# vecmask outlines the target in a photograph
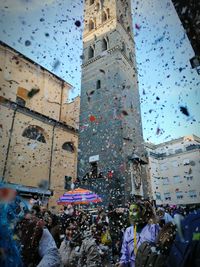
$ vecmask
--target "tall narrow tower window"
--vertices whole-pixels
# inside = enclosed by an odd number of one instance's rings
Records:
[[[126,46],[124,42],[122,44],[122,52],[126,53]]]
[[[93,30],[95,27],[94,21],[92,20],[90,20],[89,23],[89,31]]]
[[[107,11],[107,19],[111,18],[110,17],[110,11],[108,7],[106,11]]]
[[[94,4],[94,0],[90,0],[90,5]]]
[[[100,89],[101,87],[101,81],[99,80],[97,80],[96,85],[96,89]]]
[[[98,12],[100,9],[100,5],[99,1],[96,5],[96,11]]]
[[[107,14],[104,10],[102,14],[102,22],[105,22],[107,19]]]
[[[94,57],[94,48],[90,46],[89,48],[88,55],[88,59],[90,59]]]
[[[102,41],[102,51],[104,51],[108,49],[108,43],[106,39],[104,38]]]

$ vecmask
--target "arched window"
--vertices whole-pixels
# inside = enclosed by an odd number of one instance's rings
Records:
[[[89,31],[93,30],[95,28],[95,24],[93,20],[90,20],[89,23]]]
[[[62,145],[62,149],[67,151],[71,153],[74,153],[75,152],[75,148],[73,143],[71,142],[66,142]]]
[[[35,140],[39,142],[46,143],[46,141],[44,133],[44,129],[38,126],[35,126],[31,125],[29,126],[23,131],[22,136],[30,139]]]
[[[90,5],[94,4],[94,0],[90,0]]]
[[[127,32],[130,33],[130,26],[127,27]]]
[[[108,41],[104,38],[103,37],[102,44],[102,51],[104,51],[108,49]]]
[[[101,87],[101,81],[99,80],[97,80],[96,85],[96,89],[100,89]]]
[[[104,10],[102,14],[102,22],[105,22],[107,19],[107,14]]]
[[[88,52],[88,59],[90,59],[94,57],[94,47],[90,46]]]
[[[99,1],[96,5],[96,11],[98,12],[100,9],[100,5]]]
[[[110,11],[108,7],[106,11],[107,11],[107,19],[111,18],[110,17]]]

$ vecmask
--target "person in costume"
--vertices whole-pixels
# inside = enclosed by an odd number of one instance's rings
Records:
[[[121,255],[120,262],[115,265],[118,267],[135,267],[135,259],[137,250],[142,243],[146,241],[151,242],[155,242],[159,232],[160,227],[155,220],[155,214],[153,209],[151,205],[148,201],[138,201],[130,205],[129,212],[129,218],[131,226],[126,229],[124,233],[123,241],[121,251]]]

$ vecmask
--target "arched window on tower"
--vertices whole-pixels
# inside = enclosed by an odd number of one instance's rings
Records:
[[[96,5],[96,11],[99,12],[100,8],[101,4],[100,6],[100,2],[99,1]]]
[[[88,59],[90,59],[94,57],[94,47],[90,46],[88,52]]]
[[[103,37],[102,44],[102,51],[106,51],[108,48],[108,41],[104,38]]]
[[[127,32],[130,33],[130,26],[127,27]]]
[[[107,13],[104,11],[103,10],[102,17],[102,23],[106,21],[108,18],[107,17]]]
[[[62,145],[62,149],[67,151],[71,153],[74,153],[75,152],[75,148],[73,143],[71,142],[66,142]]]
[[[97,80],[96,85],[96,89],[100,89],[101,87],[101,81],[99,80]]]
[[[93,30],[95,28],[95,24],[93,20],[90,20],[89,23],[89,31]]]
[[[107,11],[107,19],[111,18],[110,17],[110,11],[108,7],[106,11]]]
[[[38,126],[31,125],[29,126],[23,131],[22,136],[30,139],[35,140],[39,142],[46,143],[45,135],[44,130],[44,129]]]
[[[94,0],[90,0],[90,5],[94,4]]]

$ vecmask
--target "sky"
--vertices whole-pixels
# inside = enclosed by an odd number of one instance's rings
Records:
[[[200,136],[200,114],[199,110],[200,94],[200,77],[196,70],[192,69],[188,60],[194,56],[193,51],[176,12],[172,4],[169,0],[148,0],[142,1],[132,0],[132,9],[135,41],[136,45],[136,58],[138,70],[139,87],[144,140],[155,144],[167,141],[185,135],[195,134]],[[70,95],[72,99],[80,93],[81,78],[82,39],[83,23],[83,1],[79,0],[1,0],[0,5],[0,39],[15,49],[65,80],[73,86]]]

